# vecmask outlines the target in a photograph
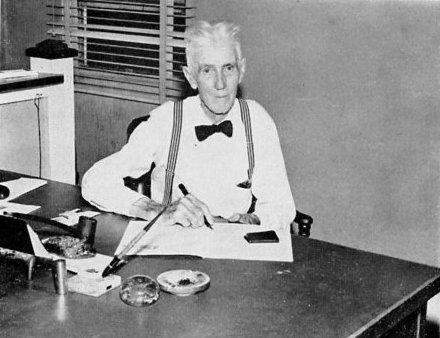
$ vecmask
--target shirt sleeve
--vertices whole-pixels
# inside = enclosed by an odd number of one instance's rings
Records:
[[[137,178],[146,173],[150,168],[152,163],[160,148],[169,137],[167,139],[172,122],[172,103],[168,102],[150,112],[150,117],[147,122],[141,123],[133,132],[127,144],[119,151],[95,163],[84,175],[82,181],[82,194],[85,200],[102,210],[130,216],[129,211],[133,203],[145,196],[129,188],[124,185],[124,177],[130,177]],[[171,119],[165,117],[171,113]]]
[[[252,192],[257,199],[254,213],[259,217],[261,224],[281,228],[287,228],[293,220],[296,214],[296,210],[287,175],[284,160],[276,127],[272,119],[263,107],[254,101],[248,101],[250,109],[255,157],[255,165],[252,183]]]

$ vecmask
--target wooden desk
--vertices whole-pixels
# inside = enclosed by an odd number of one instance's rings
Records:
[[[417,337],[424,322],[427,301],[440,291],[440,269],[305,238],[293,237],[293,263],[259,262],[226,260],[138,257],[120,271],[122,278],[135,274],[146,274],[153,277],[168,269],[183,268],[205,271],[211,278],[211,287],[199,295],[181,298],[162,292],[157,303],[148,308],[136,308],[125,305],[119,298],[118,288],[98,298],[71,293],[63,297],[55,295],[52,283],[35,279],[29,287],[15,290],[0,300],[0,336],[84,337],[181,336],[187,337],[226,336],[356,337],[382,336],[387,332],[393,338],[398,330],[406,337]],[[17,202],[42,205],[37,214],[51,217],[67,209],[86,206],[78,187],[49,181],[49,184],[18,198]],[[127,218],[108,213],[97,216],[96,248],[102,253],[113,254],[127,224]],[[11,178],[13,174],[3,173],[3,180]]]

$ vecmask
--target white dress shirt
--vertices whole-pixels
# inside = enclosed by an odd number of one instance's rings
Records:
[[[228,218],[235,213],[246,213],[250,206],[253,193],[257,198],[255,212],[262,224],[277,227],[286,227],[293,221],[296,211],[287,176],[283,157],[275,124],[264,108],[255,101],[247,100],[250,112],[255,158],[255,166],[250,190],[236,185],[248,179],[247,171],[249,167],[244,124],[241,119],[240,108],[237,98],[226,119],[233,123],[233,136],[228,137],[222,133],[215,133],[202,142],[197,141],[194,126],[199,125],[208,125],[213,124],[203,111],[199,96],[192,96],[183,101],[183,121],[172,192],[172,201],[183,196],[177,185],[182,182],[188,191],[206,204],[213,215]],[[151,175],[151,199],[161,203],[163,198],[166,166],[170,144],[173,121],[173,102],[167,102],[150,112],[149,120],[140,124],[133,132],[128,142],[120,151],[97,162],[85,173],[82,183],[82,194],[86,200],[103,210],[129,215],[130,206],[144,196],[124,186],[123,178],[128,176],[138,178],[149,170],[152,162],[157,164]]]

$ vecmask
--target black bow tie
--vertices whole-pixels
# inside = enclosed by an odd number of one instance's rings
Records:
[[[220,132],[224,133],[226,136],[231,137],[233,132],[233,127],[231,121],[227,120],[217,125],[213,124],[214,125],[204,125],[196,126],[195,129],[196,134],[197,138],[200,142],[204,140],[210,136],[215,133]]]

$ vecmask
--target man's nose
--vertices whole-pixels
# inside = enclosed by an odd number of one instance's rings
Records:
[[[221,90],[225,88],[226,86],[226,79],[222,71],[219,72],[218,71],[216,76],[215,83],[215,87],[217,90]]]

